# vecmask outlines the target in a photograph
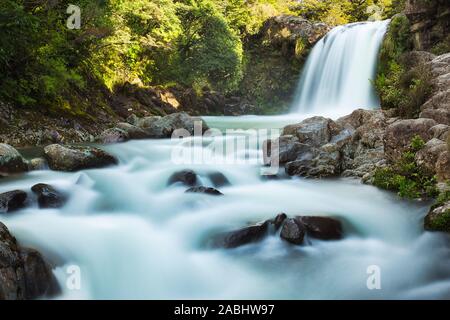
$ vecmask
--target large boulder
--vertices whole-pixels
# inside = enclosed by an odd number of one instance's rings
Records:
[[[415,136],[419,136],[426,142],[432,138],[432,136],[429,129],[436,125],[436,121],[430,119],[420,118],[418,119],[410,119],[397,121],[387,126],[384,138],[384,148],[387,159],[393,162],[400,160],[404,152],[410,147],[411,141]]]
[[[297,221],[304,225],[307,235],[311,237],[323,240],[337,240],[341,239],[343,234],[343,230],[342,225],[340,221],[329,217],[313,216],[300,216],[295,218]]]
[[[20,173],[28,170],[26,162],[17,150],[8,144],[0,143],[0,176],[9,174]]]
[[[229,180],[223,173],[219,172],[211,172],[207,174],[207,176],[210,180],[214,187],[219,187],[228,186],[231,184]]]
[[[6,226],[0,222],[0,300],[13,300],[34,299],[44,297],[50,297],[60,293],[60,289],[48,263],[43,258],[41,254],[35,250],[22,248],[18,244],[15,238],[9,232]]]
[[[176,183],[183,184],[189,186],[195,186],[197,183],[197,174],[192,170],[187,169],[179,171],[178,171],[174,173],[169,177],[167,185],[171,185]]]
[[[7,192],[0,194],[0,213],[6,213],[14,211],[24,207],[26,199],[27,199],[27,194],[23,191],[19,190],[16,190]]]
[[[93,168],[99,168],[111,165],[117,164],[118,162],[116,158],[108,153],[98,148],[86,146],[66,146],[55,144],[44,147],[44,153],[45,157],[48,162],[49,166],[52,170],[65,171],[74,171]]]
[[[285,164],[285,170],[288,175],[294,175],[319,178],[342,175],[361,177],[372,172],[385,161],[383,138],[388,121],[383,111],[379,110],[368,110],[358,109],[350,114],[335,121],[321,117],[315,117],[307,119],[297,124],[286,126],[279,138],[267,141],[263,145],[264,164],[273,164],[275,160],[279,160],[279,164]]]
[[[66,201],[66,197],[60,192],[50,185],[41,183],[33,185],[31,189],[36,195],[37,197],[38,204],[40,208],[59,208],[64,205]]]
[[[213,241],[213,247],[219,247],[229,249],[238,247],[247,244],[259,241],[265,237],[268,233],[269,222],[266,221],[261,223],[253,225],[237,230],[221,234],[215,237]]]
[[[149,135],[143,129],[138,127],[138,126],[128,123],[121,122],[121,123],[116,124],[116,128],[120,129],[126,132],[129,138],[132,139],[145,139],[149,137]]]
[[[106,144],[125,142],[129,140],[130,138],[128,132],[120,128],[111,128],[104,131],[97,137],[96,137],[95,141],[99,143]]]
[[[331,140],[331,137],[339,132],[339,128],[333,120],[327,118],[316,116],[302,121],[301,123],[286,126],[282,131],[282,135],[289,135],[296,136],[299,142],[315,147],[319,147],[327,143]]]
[[[248,244],[257,242],[261,240],[270,233],[273,233],[279,230],[283,223],[287,219],[286,214],[280,213],[273,219],[268,220],[236,230],[219,234],[214,237],[211,244],[215,247],[231,249]]]

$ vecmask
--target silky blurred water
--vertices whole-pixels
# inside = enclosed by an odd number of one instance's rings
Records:
[[[362,184],[355,180],[307,180],[299,178],[269,181],[260,175],[260,164],[173,164],[172,151],[179,141],[163,140],[143,140],[105,146],[106,150],[117,156],[120,161],[119,166],[69,173],[42,171],[30,172],[20,178],[3,181],[0,185],[0,192],[16,189],[29,190],[34,183],[48,183],[70,195],[70,201],[61,209],[39,209],[34,206],[0,217],[22,245],[38,249],[56,266],[55,272],[63,289],[62,299],[80,298],[85,299],[310,299],[450,298],[450,254],[448,237],[442,234],[423,232],[422,221],[429,204],[401,201],[396,196]],[[291,215],[323,215],[336,217],[344,221],[345,239],[338,241],[314,241],[304,246],[294,246],[286,243],[274,234],[261,242],[230,250],[209,248],[205,245],[212,235],[273,217],[281,211]],[[223,197],[184,193],[186,186],[167,186],[167,180],[173,172],[187,168],[197,171],[203,185],[212,186],[207,173],[220,171],[230,180],[231,186],[220,187]],[[372,265],[380,266],[381,274],[381,290],[368,290],[367,285],[367,268]],[[65,285],[68,278],[67,268],[73,265],[79,266],[81,271],[81,290],[71,290]],[[255,121],[269,125],[270,118],[241,117],[235,119],[242,129],[255,127]],[[234,119],[209,117],[208,125],[225,128]],[[242,159],[260,156],[260,148],[244,152],[236,151]],[[200,147],[207,149],[215,142],[234,137],[216,137],[204,142]]]

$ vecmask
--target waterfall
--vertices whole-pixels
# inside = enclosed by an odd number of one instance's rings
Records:
[[[293,108],[295,113],[309,113],[320,114],[334,112],[341,114],[347,114],[358,108],[372,109],[379,107],[379,101],[371,81],[375,77],[378,54],[385,33],[390,20],[383,21],[354,23],[336,27],[315,45],[308,58],[298,86]]]

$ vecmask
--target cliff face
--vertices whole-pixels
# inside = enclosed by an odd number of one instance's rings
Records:
[[[296,88],[302,67],[308,53],[315,43],[329,31],[330,27],[322,23],[313,23],[300,17],[287,15],[280,15],[267,20],[259,33],[247,41],[245,46],[246,54],[246,67],[243,81],[241,82],[238,95],[243,97],[252,104],[261,106],[265,113],[280,113],[286,110],[289,106]]]
[[[405,4],[405,9],[404,11],[411,23],[411,30],[413,37],[415,49],[429,51],[437,48],[438,46],[449,45],[450,21],[450,2],[447,0],[407,0]]]

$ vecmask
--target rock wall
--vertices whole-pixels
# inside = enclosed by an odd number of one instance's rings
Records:
[[[448,36],[450,32],[450,2],[447,0],[407,0],[405,4],[405,9],[404,11],[411,23],[411,30],[413,34],[415,50],[424,50],[428,51],[443,41],[448,41]]]

